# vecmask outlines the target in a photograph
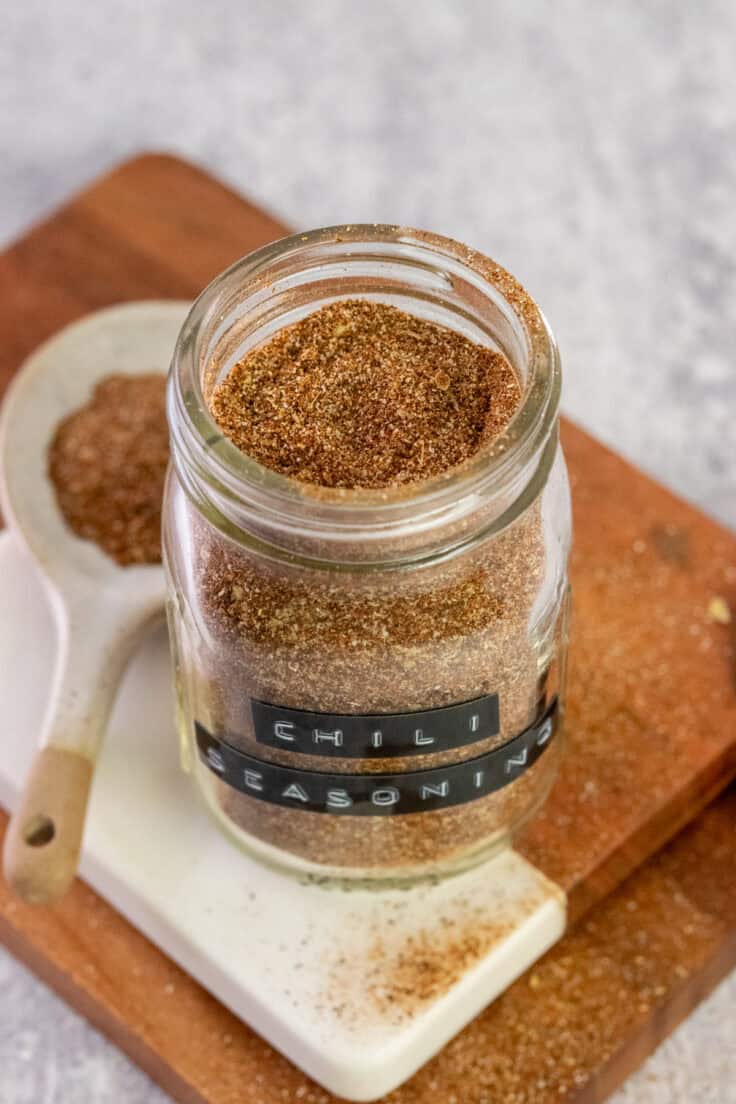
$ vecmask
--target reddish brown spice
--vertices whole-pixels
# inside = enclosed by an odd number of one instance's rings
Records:
[[[89,402],[60,422],[49,449],[48,468],[60,508],[68,525],[79,537],[93,541],[121,566],[159,562],[161,558],[161,508],[164,482],[169,456],[168,431],[165,414],[165,376],[151,373],[138,376],[112,375],[98,383]]]
[[[223,432],[241,450],[269,468],[304,482],[326,487],[377,488],[417,482],[458,466],[501,432],[517,409],[521,395],[517,379],[506,357],[450,329],[384,304],[348,299],[321,308],[248,353],[215,388],[210,409]]]
[[[196,690],[200,722],[255,757],[306,770],[325,770],[324,758],[256,742],[249,700],[319,712],[372,715],[429,709],[497,692],[501,703],[500,731],[468,746],[422,755],[421,769],[458,762],[482,754],[522,731],[557,690],[554,624],[543,641],[531,638],[529,618],[544,575],[544,549],[538,500],[503,532],[464,555],[420,570],[382,572],[317,570],[263,557],[197,517],[193,543],[201,616],[210,646],[197,652]],[[376,488],[417,483],[466,462],[505,427],[521,400],[521,387],[508,361],[500,354],[442,326],[375,302],[348,300],[323,307],[249,352],[214,389],[210,407],[222,431],[242,450],[273,469],[308,484],[305,494],[317,493],[317,487]],[[213,804],[248,835],[316,864],[390,876],[480,857],[541,803],[555,772],[557,745],[522,776],[499,791],[461,805],[390,817],[342,817],[260,801],[210,777]],[[330,757],[331,772],[390,773],[417,770],[417,757],[361,759]]]

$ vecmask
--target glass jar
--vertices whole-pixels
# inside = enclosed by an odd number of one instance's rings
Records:
[[[559,761],[566,647],[567,565],[571,526],[567,476],[558,440],[559,359],[555,342],[540,310],[512,276],[487,258],[443,237],[392,226],[343,226],[290,237],[250,254],[216,279],[195,302],[179,338],[170,375],[168,400],[173,459],[165,497],[164,544],[182,759],[215,819],[242,847],[264,859],[302,874],[386,881],[455,871],[490,855],[539,807],[550,789]],[[207,408],[213,389],[247,351],[328,302],[354,297],[387,303],[444,325],[505,354],[518,375],[524,397],[505,431],[461,467],[419,484],[378,490],[312,488],[260,466],[223,437]]]

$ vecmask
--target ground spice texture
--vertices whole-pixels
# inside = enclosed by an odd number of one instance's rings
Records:
[[[276,472],[323,487],[378,488],[422,481],[463,463],[506,427],[521,398],[519,382],[505,357],[448,328],[414,316],[388,305],[361,300],[344,300],[318,310],[249,353],[214,390],[210,409],[223,432],[240,450]]]
[[[508,740],[533,722],[557,688],[555,608],[539,633],[530,628],[531,613],[545,580],[545,555],[539,499],[500,534],[458,557],[410,570],[320,569],[266,557],[231,539],[192,510],[194,562],[201,640],[191,679],[192,708],[201,722],[253,756],[305,770],[394,774],[471,759]],[[350,300],[324,307],[247,354],[214,389],[210,407],[221,429],[239,448],[271,468],[313,486],[349,488],[410,487],[466,461],[506,426],[521,398],[521,388],[506,358],[452,331],[382,304]],[[344,817],[269,804],[232,789],[208,772],[202,783],[214,790],[213,803],[247,834],[313,863],[393,876],[482,854],[543,801],[556,769],[560,743],[555,742],[535,765],[503,789],[463,805],[389,817]],[[325,758],[257,743],[253,729],[251,698],[297,709],[340,714],[402,713],[444,706],[497,692],[501,705],[500,732],[477,743],[443,752],[387,758]]]
[[[475,757],[501,744],[531,723],[557,688],[557,668],[549,662],[556,646],[554,635],[539,642],[529,634],[528,620],[543,568],[538,511],[534,508],[493,544],[473,556],[435,569],[376,578],[369,572],[346,577],[264,562],[219,537],[199,542],[196,568],[202,590],[202,614],[212,649],[202,649],[197,660],[206,682],[199,687],[200,718],[253,756],[306,770],[325,770],[325,759],[256,743],[249,699],[275,702],[288,707],[332,713],[391,713],[433,708],[495,692],[501,700],[501,732],[472,745],[424,755],[363,760],[329,757],[329,771],[393,773],[435,767]],[[560,743],[554,743],[534,766],[504,789],[464,805],[394,817],[342,817],[273,805],[249,798],[214,779],[221,808],[246,832],[315,863],[394,871],[461,857],[531,814],[546,794],[556,769]]]
[[[68,525],[81,538],[93,541],[121,566],[161,562],[161,511],[164,481],[169,457],[169,440],[165,412],[165,376],[152,373],[138,376],[110,375],[97,385],[89,402],[60,422],[49,448],[48,469],[60,509]]]

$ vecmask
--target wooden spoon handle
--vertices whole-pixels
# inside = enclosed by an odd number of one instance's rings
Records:
[[[11,818],[5,839],[3,856],[4,874],[10,886],[24,899],[34,904],[49,904],[57,900],[67,891],[76,873],[93,773],[93,764],[87,757],[67,749],[49,746],[39,749],[28,777],[21,803]]]
[[[146,603],[123,603],[107,595],[102,602],[93,587],[89,593],[80,586],[74,603],[67,594],[64,605],[57,597],[53,605],[58,631],[56,663],[37,752],[6,835],[3,857],[4,877],[22,898],[37,904],[51,903],[63,895],[72,882],[78,863],[92,778],[109,717],[126,664],[141,636],[162,612],[157,593]]]

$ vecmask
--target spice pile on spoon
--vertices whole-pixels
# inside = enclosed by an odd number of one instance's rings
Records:
[[[169,456],[169,442],[165,411],[165,375],[148,373],[138,376],[112,374],[98,383],[89,402],[69,415],[60,423],[49,448],[49,475],[55,488],[58,504],[69,526],[79,537],[93,541],[122,567],[138,563],[156,563],[161,561],[161,508],[164,483]]]

